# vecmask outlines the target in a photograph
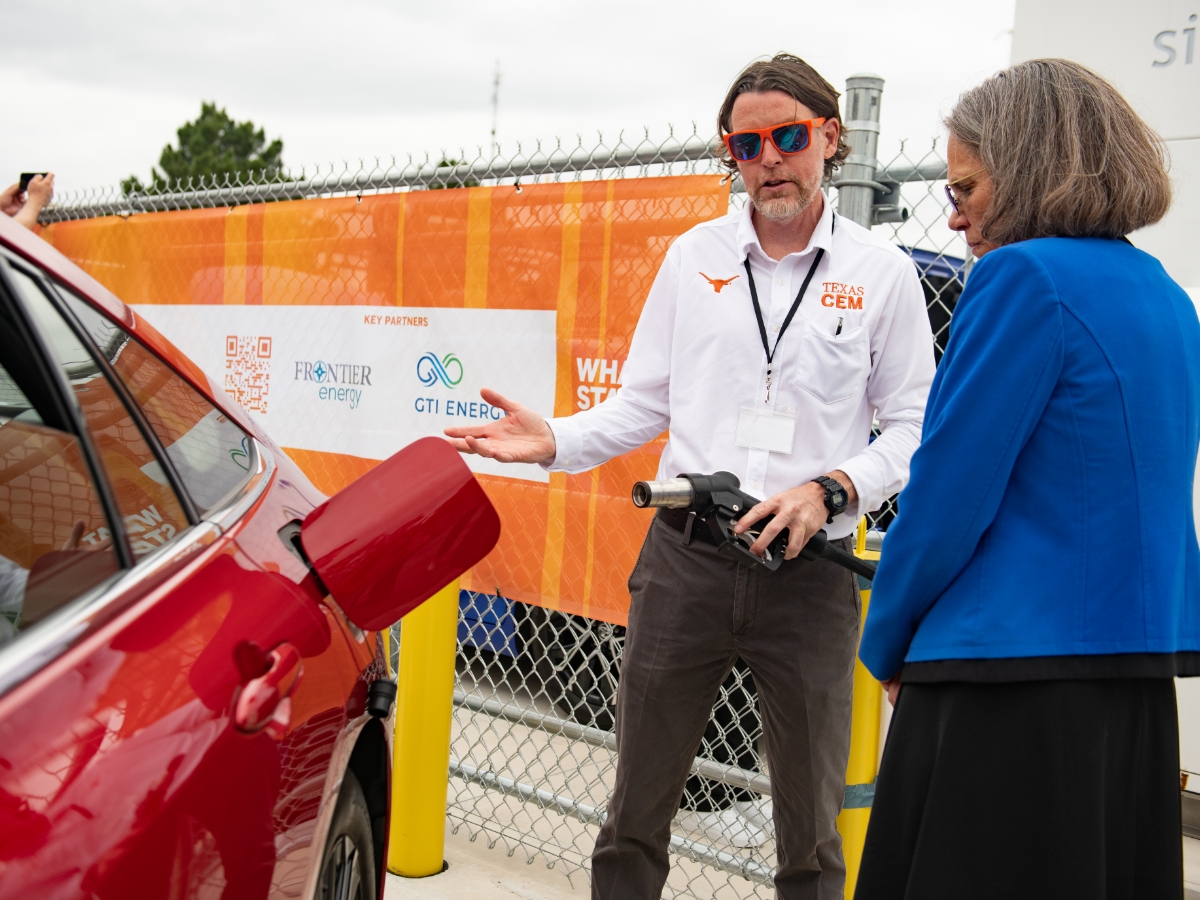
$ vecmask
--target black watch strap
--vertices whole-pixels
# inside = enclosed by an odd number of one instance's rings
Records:
[[[823,474],[811,480],[823,487],[825,491],[824,503],[828,513],[826,524],[832,524],[834,516],[844,512],[848,504],[848,491],[839,481]],[[834,498],[840,494],[841,504],[837,503]]]

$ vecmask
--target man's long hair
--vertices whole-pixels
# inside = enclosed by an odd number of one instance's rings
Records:
[[[733,107],[737,97],[744,93],[763,93],[775,90],[781,91],[812,110],[816,117],[841,120],[839,110],[839,92],[802,59],[787,53],[779,53],[769,60],[759,60],[749,65],[733,82],[721,106],[718,116],[719,135],[724,136],[732,131],[731,120]],[[840,132],[837,152],[830,158],[825,160],[825,178],[829,179],[851,152],[844,140],[845,128]],[[722,162],[730,171],[737,172],[737,164],[722,146]]]

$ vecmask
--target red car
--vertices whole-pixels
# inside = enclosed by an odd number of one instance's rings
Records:
[[[453,449],[435,438],[416,442],[328,501],[266,435],[167,340],[91,278],[39,239],[0,215],[0,898],[382,898],[390,788],[390,735],[386,717],[395,693],[378,633],[491,550],[500,529],[495,511]]]

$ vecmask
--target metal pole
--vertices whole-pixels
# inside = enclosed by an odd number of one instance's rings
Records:
[[[880,115],[880,104],[884,81],[881,77],[869,74],[858,74],[847,79],[844,103],[846,141],[851,151],[834,182],[838,187],[838,214],[870,229],[872,222],[872,208],[876,189],[877,155]]]
[[[425,877],[443,871],[447,793],[459,599],[459,579],[455,580],[402,619],[394,743],[392,799],[387,871],[407,877]]]
[[[509,178],[530,180],[546,176],[688,163],[713,159],[713,142],[693,138],[687,141],[635,147],[622,146],[614,149],[555,151],[546,156],[539,151],[527,156],[442,166],[426,163],[385,169],[363,169],[357,173],[332,173],[307,179],[181,190],[168,193],[126,196],[113,194],[83,201],[47,206],[38,220],[44,225],[59,221],[159,211],[215,207],[268,202],[446,184],[450,181],[498,181]]]
[[[846,875],[845,900],[853,900],[870,815],[874,784],[878,771],[880,728],[881,686],[860,661],[856,658],[853,679],[851,742],[846,779],[848,785],[871,786],[871,798],[852,803],[850,798],[836,822],[842,839]],[[859,525],[856,556],[878,562],[880,553],[865,548],[866,522],[864,518]],[[870,582],[860,581],[862,620],[866,618],[870,597]]]
[[[501,75],[500,70],[500,59],[496,60],[494,79],[492,101],[492,115],[491,142],[492,158],[495,159],[499,154],[499,149],[496,136],[497,130],[498,108],[498,99]]]

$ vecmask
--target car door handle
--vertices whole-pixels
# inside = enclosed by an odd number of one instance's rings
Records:
[[[232,718],[234,726],[238,731],[249,734],[265,731],[277,739],[282,737],[290,724],[291,704],[290,696],[302,676],[303,666],[299,650],[285,641],[266,654],[266,670],[263,674],[249,679],[240,686],[234,697]]]

